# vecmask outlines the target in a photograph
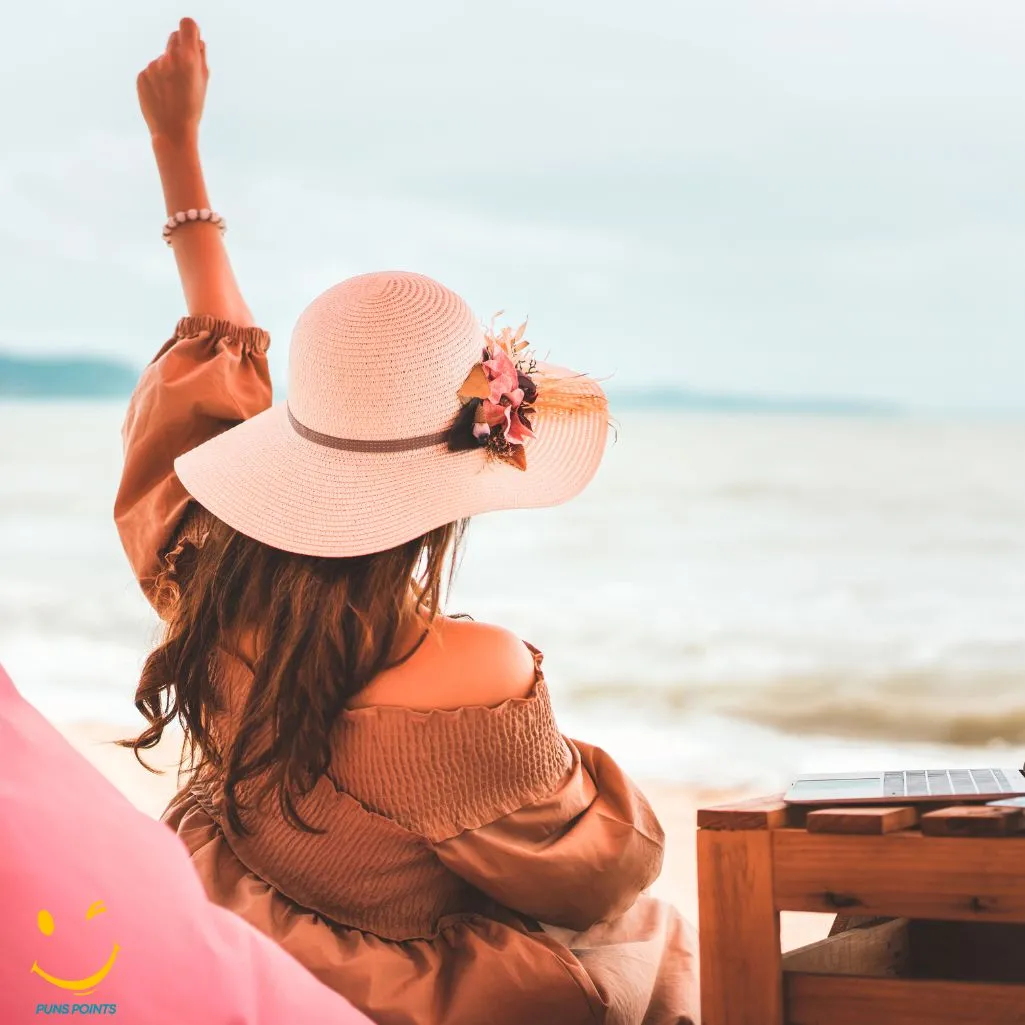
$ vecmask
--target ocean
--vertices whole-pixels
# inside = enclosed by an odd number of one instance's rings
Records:
[[[493,513],[475,520],[448,609],[504,625],[542,649],[556,711],[565,732],[602,745],[635,776],[712,787],[776,788],[796,772],[895,767],[1017,765],[1025,758],[1025,423],[900,417],[725,415],[627,410],[595,483],[579,498],[557,509]],[[54,721],[141,723],[132,701],[138,672],[158,625],[129,572],[112,521],[124,402],[0,404],[0,659],[24,694]]]

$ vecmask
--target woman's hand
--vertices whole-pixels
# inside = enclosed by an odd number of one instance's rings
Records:
[[[178,30],[171,34],[164,54],[149,64],[136,80],[141,109],[151,134],[153,150],[159,171],[168,216],[191,209],[211,208],[199,154],[198,129],[203,110],[208,76],[204,47],[195,21],[183,17]],[[209,221],[194,220],[178,225],[170,237],[190,316],[207,315],[229,320],[240,326],[251,326],[254,321],[237,285],[218,226]]]
[[[137,77],[137,91],[142,112],[153,139],[178,144],[194,141],[198,136],[198,129],[202,114],[209,74],[206,62],[205,44],[200,37],[198,25],[190,18],[182,18],[178,30],[171,33],[164,53],[150,63]]]

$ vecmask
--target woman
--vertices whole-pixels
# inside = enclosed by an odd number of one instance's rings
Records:
[[[190,777],[164,816],[186,845],[211,898],[256,925],[381,1025],[545,1022],[665,1025],[696,1020],[696,963],[687,926],[674,910],[643,895],[662,867],[663,833],[647,802],[604,752],[558,733],[537,651],[501,628],[443,615],[442,583],[468,516],[493,509],[557,504],[580,492],[597,470],[607,435],[606,399],[595,381],[531,359],[521,332],[485,333],[460,297],[425,276],[397,272],[363,275],[333,286],[302,312],[291,339],[288,401],[271,406],[266,333],[256,326],[234,280],[203,182],[196,141],[207,79],[205,48],[194,22],[186,18],[137,83],[170,214],[164,233],[177,261],[189,312],[143,374],[124,423],[125,465],[114,517],[142,588],[166,622],[163,641],[145,663],[136,701],[151,725],[134,743],[138,752],[153,745],[175,717],[183,722],[193,755]],[[529,589],[528,560],[512,556],[495,567],[497,580]]]

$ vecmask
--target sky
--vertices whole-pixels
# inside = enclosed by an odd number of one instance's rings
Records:
[[[775,397],[794,395],[881,399],[924,409],[1025,410],[1025,5],[1018,0],[618,0],[443,0],[378,3],[197,0],[188,8],[158,0],[23,0],[5,11],[0,163],[0,348],[26,353],[98,353],[144,364],[185,312],[170,250],[160,240],[164,203],[135,93],[135,75],[161,50],[183,14],[199,21],[211,72],[201,143],[213,205],[226,217],[231,259],[256,320],[272,333],[272,368],[283,377],[291,328],[304,306],[326,288],[352,274],[393,268],[426,272],[461,293],[485,322],[500,309],[513,325],[530,315],[530,338],[540,353],[620,385],[681,386]]]

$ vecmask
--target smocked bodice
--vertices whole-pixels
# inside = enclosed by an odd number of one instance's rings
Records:
[[[575,765],[574,753],[557,728],[538,651],[534,648],[535,682],[531,694],[493,707],[469,706],[454,710],[421,711],[391,706],[373,706],[343,711],[335,728],[334,755],[329,773],[296,805],[303,819],[323,833],[301,832],[286,822],[272,797],[245,818],[250,834],[234,835],[227,825],[220,784],[213,780],[194,788],[195,797],[220,824],[237,855],[252,869],[298,903],[343,924],[393,939],[434,936],[444,917],[461,914],[494,914],[494,903],[444,866],[433,845],[497,820],[553,792]],[[225,654],[217,675],[225,700],[217,731],[226,736],[240,712],[251,675],[245,664]]]

